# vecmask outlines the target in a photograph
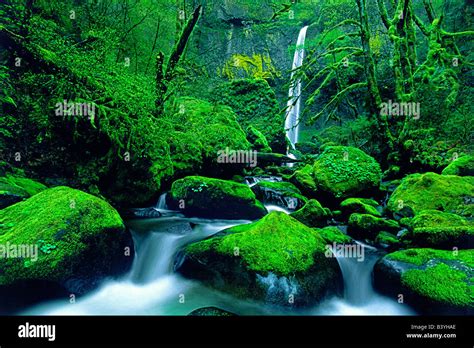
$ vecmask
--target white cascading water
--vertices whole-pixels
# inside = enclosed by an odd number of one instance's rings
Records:
[[[295,145],[298,141],[300,116],[301,97],[301,80],[294,81],[294,77],[296,70],[302,66],[305,53],[304,45],[308,26],[305,26],[300,30],[296,46],[292,68],[291,79],[292,82],[289,91],[289,99],[287,105],[287,112],[285,122],[286,135],[290,142],[292,148],[294,149]]]

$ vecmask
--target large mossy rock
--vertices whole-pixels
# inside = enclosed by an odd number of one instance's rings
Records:
[[[441,175],[431,172],[421,174],[414,174],[406,176],[392,194],[387,204],[387,208],[396,216],[404,216],[411,217],[423,210],[438,210],[453,213],[467,217],[473,216],[474,210],[474,204],[473,200],[474,192],[474,177],[465,177],[450,175]]]
[[[357,239],[363,239],[374,240],[380,232],[384,231],[394,233],[396,234],[400,228],[398,223],[393,220],[388,220],[368,214],[354,213],[350,215],[348,223],[348,234],[352,236]]]
[[[439,249],[453,248],[453,247],[469,249],[474,247],[474,223],[458,215],[434,210],[427,210],[419,212],[414,218],[403,218],[400,222],[408,227],[409,233],[404,235],[403,239],[408,240],[411,245],[419,247],[431,247]]]
[[[252,186],[252,191],[255,192],[257,198],[266,203],[270,203],[282,206],[294,210],[302,207],[308,200],[307,198],[302,195],[300,190],[296,186],[289,182],[277,181],[259,181],[256,185]]]
[[[291,214],[291,216],[301,222],[310,227],[322,227],[327,225],[327,220],[330,216],[330,210],[322,207],[320,203],[316,199],[311,199],[300,209],[295,212]]]
[[[382,176],[381,168],[375,159],[368,155],[363,151],[353,147],[345,146],[328,146],[314,163],[313,169],[313,173],[318,189],[338,199],[357,196],[363,196],[370,195],[375,189],[379,187]]]
[[[452,162],[442,171],[442,175],[448,175],[469,176],[474,176],[474,156],[470,155],[465,155],[460,157]]]
[[[474,275],[474,250],[451,251],[430,249],[409,249],[388,254],[374,265],[374,285],[380,291],[398,300],[403,296],[403,301],[414,307],[423,314],[474,314],[474,286],[472,282]]]
[[[198,176],[191,176],[177,180],[172,184],[171,191],[170,202],[171,207],[182,211],[185,215],[210,218],[233,219],[256,219],[260,218],[266,214],[266,210],[262,203],[257,200],[255,195],[247,185],[229,181]]]
[[[320,301],[327,295],[340,292],[341,274],[336,258],[326,257],[326,243],[317,231],[306,226],[286,214],[279,212],[273,212],[260,220],[250,224],[236,226],[206,240],[186,246],[184,260],[179,270],[185,276],[198,279],[216,288],[233,294],[241,298],[251,298],[285,305],[294,304],[290,301],[292,294],[296,306]]]
[[[289,181],[299,188],[304,195],[308,197],[315,197],[317,190],[317,186],[313,176],[313,166],[307,165],[302,168],[297,170],[290,176]]]
[[[30,250],[30,258],[0,258],[0,286],[11,286],[21,282],[38,281],[57,283],[76,294],[89,290],[104,276],[110,275],[125,269],[131,262],[134,255],[126,255],[124,248],[128,246],[133,254],[133,247],[130,236],[126,231],[122,220],[117,211],[105,201],[84,192],[66,187],[56,187],[41,192],[23,202],[15,204],[0,211],[0,245],[25,246]],[[33,250],[38,250],[35,258]]]
[[[0,178],[0,209],[1,209],[28,198],[46,189],[46,186],[34,180],[14,175],[7,174]]]
[[[278,102],[274,92],[265,79],[257,79],[247,78],[245,79],[236,79],[226,83],[218,87],[215,92],[215,97],[217,102],[230,106],[237,114],[240,125],[245,129],[250,125],[264,135],[274,152],[286,153],[286,141],[284,129],[284,119],[279,110]]]

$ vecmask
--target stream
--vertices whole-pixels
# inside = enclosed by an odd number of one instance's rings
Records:
[[[314,307],[305,309],[282,307],[246,300],[241,300],[207,287],[197,281],[186,279],[174,272],[174,267],[179,258],[179,250],[185,245],[208,237],[229,227],[250,222],[243,220],[210,220],[184,217],[161,207],[167,215],[160,218],[131,220],[127,223],[132,232],[136,253],[130,272],[119,279],[106,279],[99,288],[77,299],[75,303],[70,303],[69,298],[41,303],[20,313],[22,315],[186,315],[193,310],[201,307],[214,306],[242,315],[406,315],[415,314],[393,300],[378,294],[372,289],[372,267],[381,255],[377,249],[364,245],[365,255],[363,262],[359,262],[356,258],[338,258],[344,281],[344,298],[331,298]],[[268,205],[267,209],[288,212],[286,208]]]

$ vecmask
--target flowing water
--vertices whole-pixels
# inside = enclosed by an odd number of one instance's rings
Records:
[[[174,272],[174,266],[180,260],[179,251],[185,245],[208,237],[229,227],[250,222],[243,220],[213,220],[185,218],[178,214],[152,219],[131,220],[128,225],[132,232],[136,251],[135,258],[129,273],[119,279],[107,279],[99,288],[84,296],[76,299],[76,303],[70,303],[69,298],[41,303],[19,314],[40,315],[185,315],[198,307],[215,306],[242,315],[327,315],[362,314],[403,315],[412,314],[403,306],[392,300],[377,294],[372,287],[371,273],[374,264],[380,255],[376,249],[365,246],[366,253],[363,263],[351,258],[337,258],[343,275],[345,292],[343,298],[337,297],[329,299],[314,308],[304,309],[295,309],[255,302],[251,300],[240,300],[207,287],[196,281],[186,279]],[[260,280],[269,284],[269,296],[283,292],[291,292],[292,284],[278,279],[270,275]],[[267,205],[268,210],[288,211],[282,207]]]
[[[292,147],[293,149],[298,141],[300,116],[301,98],[301,80],[299,79],[295,82],[294,77],[297,72],[297,69],[301,67],[303,63],[305,53],[304,46],[308,26],[305,26],[300,30],[296,46],[292,68],[291,79],[292,82],[289,91],[289,99],[287,105],[287,113],[285,121],[285,125],[286,133]]]

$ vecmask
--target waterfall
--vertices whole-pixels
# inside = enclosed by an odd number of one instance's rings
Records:
[[[299,80],[291,83],[289,91],[289,99],[287,105],[288,108],[286,116],[285,125],[286,133],[293,149],[298,140],[299,125],[300,109],[301,81]],[[305,50],[304,49],[304,44],[308,26],[305,26],[300,30],[296,46],[292,68],[291,81],[293,81],[295,70],[299,68],[303,64]]]

